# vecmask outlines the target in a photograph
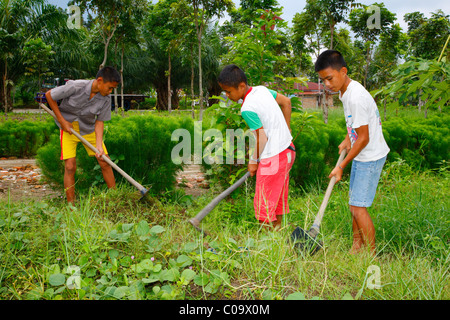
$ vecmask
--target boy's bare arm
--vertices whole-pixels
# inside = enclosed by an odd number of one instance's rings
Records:
[[[291,104],[291,100],[287,97],[279,93],[278,93],[276,98],[276,102],[277,102],[281,109],[287,124],[287,125],[290,131],[291,130],[290,125],[292,108]]]
[[[52,90],[45,92],[45,96],[50,107],[53,111],[57,119],[61,126],[62,130],[68,132],[69,134],[73,134],[71,132],[72,124],[64,119],[60,111],[57,103],[53,99],[50,93],[51,91]]]
[[[94,128],[96,139],[96,149],[100,152],[96,154],[96,157],[100,158],[101,156],[105,154],[103,148],[103,138],[104,126],[104,122],[102,121],[98,121],[98,119],[95,123],[95,130]]]
[[[343,169],[366,147],[369,142],[369,132],[368,125],[365,125],[355,129],[358,136],[357,140],[354,143],[347,155],[341,163],[340,166],[335,167],[331,173],[330,172],[329,178],[336,175],[336,182],[340,181],[343,173]],[[347,142],[345,139],[343,143]],[[341,147],[339,151],[341,152]]]
[[[343,149],[346,149],[347,154],[348,154],[351,148],[351,142],[349,137],[347,133],[346,136],[342,143],[338,146],[339,150],[339,154],[341,153]]]
[[[256,160],[259,159],[259,158],[263,151],[268,140],[263,127],[260,128],[256,130],[255,131],[256,143],[256,147],[253,154],[252,158]],[[249,170],[251,176],[255,176],[258,167],[258,163],[254,160],[250,160],[248,166],[248,172]]]

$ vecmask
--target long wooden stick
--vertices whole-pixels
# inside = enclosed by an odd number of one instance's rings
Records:
[[[140,191],[142,196],[141,198],[145,196],[147,194],[148,190],[141,185],[114,163],[110,158],[105,155],[102,155],[102,159],[106,162],[118,172],[129,182],[134,186]],[[91,144],[77,132],[72,128],[71,127],[71,132],[84,144],[95,153],[99,153],[99,151]],[[54,113],[51,109],[44,105],[45,104],[40,103],[39,105],[47,112],[57,121],[56,115]]]

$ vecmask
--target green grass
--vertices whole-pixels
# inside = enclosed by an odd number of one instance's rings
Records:
[[[261,229],[254,219],[252,199],[253,185],[249,182],[230,198],[222,202],[203,220],[202,225],[211,235],[206,236],[194,229],[187,221],[202,209],[219,191],[214,189],[195,200],[179,191],[167,192],[164,196],[141,203],[136,189],[122,184],[115,190],[92,189],[90,193],[81,196],[75,207],[69,207],[60,199],[38,202],[0,203],[0,299],[244,299],[340,299],[345,298],[370,300],[427,299],[450,299],[449,277],[450,257],[449,241],[450,223],[448,212],[449,175],[445,168],[438,172],[417,172],[401,161],[386,165],[374,204],[370,210],[377,232],[377,257],[364,253],[350,256],[351,236],[351,218],[348,209],[348,178],[335,187],[323,221],[320,238],[324,241],[324,249],[311,256],[298,251],[286,241],[297,225],[308,230],[318,210],[326,185],[311,186],[306,190],[291,190],[290,199],[291,213],[287,215],[281,230],[276,232]],[[378,271],[380,283],[373,282]]]

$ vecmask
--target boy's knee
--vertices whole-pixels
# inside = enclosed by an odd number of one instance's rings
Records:
[[[363,207],[351,206],[350,204],[350,210],[352,214],[353,217],[357,218],[367,214],[367,208]]]
[[[71,174],[75,174],[76,168],[76,163],[75,159],[69,159],[65,161],[65,169],[66,173]]]
[[[107,162],[100,158],[99,160],[98,158],[98,162],[102,170],[107,169],[111,167]]]

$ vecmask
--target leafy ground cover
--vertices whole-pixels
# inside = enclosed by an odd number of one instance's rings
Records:
[[[196,230],[187,222],[219,192],[212,187],[211,192],[195,198],[176,190],[142,203],[136,191],[126,185],[107,191],[96,187],[80,198],[74,207],[68,206],[60,198],[44,201],[0,202],[0,299],[230,299],[434,299],[450,299],[449,281],[450,253],[449,247],[450,221],[448,213],[448,168],[443,167],[440,171],[417,172],[401,160],[387,165],[381,180],[374,206],[370,209],[377,231],[377,257],[364,253],[353,255],[348,253],[351,243],[351,221],[347,206],[348,185],[345,181],[336,186],[326,211],[320,236],[325,248],[311,257],[297,250],[286,241],[295,227],[309,228],[319,207],[326,185],[311,185],[305,190],[293,190],[290,197],[291,213],[286,217],[282,229],[275,232],[262,229],[255,223],[252,201],[253,184],[251,180],[218,207],[202,221],[202,226],[210,232],[208,237]]]

